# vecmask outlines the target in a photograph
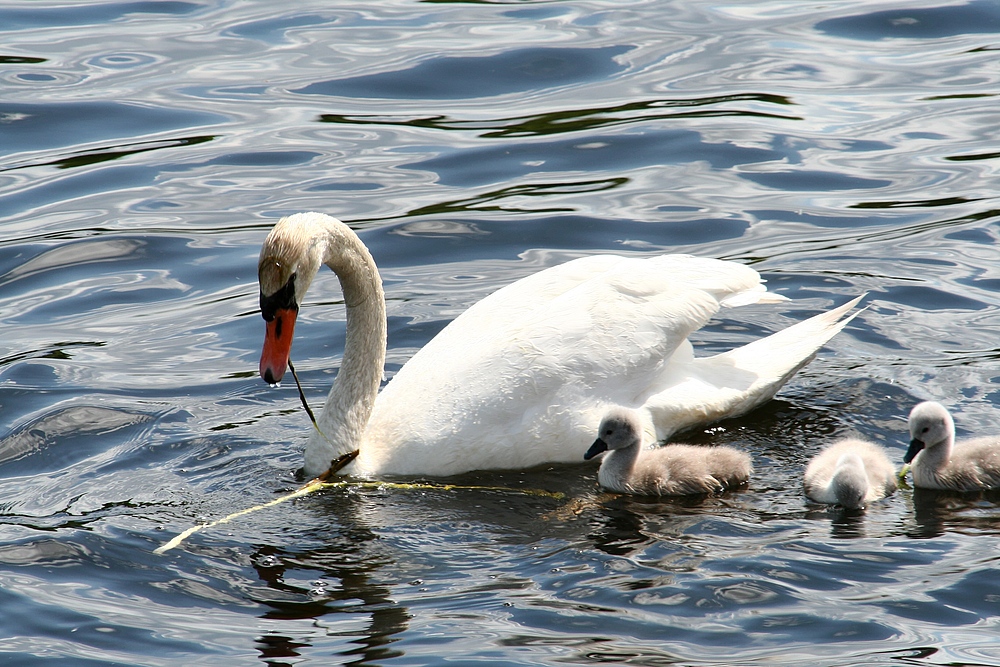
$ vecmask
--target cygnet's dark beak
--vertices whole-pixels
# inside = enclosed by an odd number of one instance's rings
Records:
[[[909,447],[903,458],[903,463],[909,464],[921,450],[925,447],[925,443],[918,439],[913,439],[910,443]]]
[[[601,453],[607,451],[608,447],[606,442],[600,438],[597,438],[585,454],[583,459],[589,460]]]

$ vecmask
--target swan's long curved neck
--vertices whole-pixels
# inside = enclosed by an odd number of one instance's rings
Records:
[[[347,226],[338,222],[327,227],[324,238],[317,239],[318,244],[326,246],[321,261],[331,268],[339,277],[346,307],[346,338],[342,363],[318,421],[318,432],[312,434],[306,448],[306,474],[317,474],[326,470],[332,459],[359,448],[383,377],[387,334],[385,303],[381,280],[375,262],[362,242]]]

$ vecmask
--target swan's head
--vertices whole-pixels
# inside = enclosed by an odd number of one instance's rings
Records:
[[[622,408],[616,408],[611,411],[602,419],[598,431],[598,437],[583,457],[586,461],[605,451],[625,448],[639,445],[642,440],[642,428],[641,421],[635,411]]]
[[[280,382],[287,367],[298,308],[322,261],[322,251],[318,231],[325,217],[320,214],[307,213],[293,215],[280,220],[266,238],[261,250],[258,266],[261,312],[267,326],[260,364],[260,375],[269,384]]]
[[[954,422],[947,409],[938,402],[928,401],[916,405],[912,410],[909,416],[909,427],[911,438],[910,446],[904,457],[904,463],[910,463],[921,450],[951,441],[954,437]]]

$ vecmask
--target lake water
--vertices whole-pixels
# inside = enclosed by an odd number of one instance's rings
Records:
[[[12,665],[538,665],[1000,665],[1000,494],[958,495],[904,490],[858,514],[813,505],[800,492],[804,463],[832,436],[855,434],[883,442],[899,462],[906,446],[905,415],[917,400],[936,398],[953,409],[961,434],[996,431],[1000,394],[1000,5],[992,0],[873,2],[540,1],[212,2],[206,0],[46,3],[16,0],[0,4],[0,407],[0,663]],[[751,452],[757,472],[747,489],[712,498],[653,501],[599,493],[593,464],[465,476],[447,481],[474,488],[355,486],[325,490],[198,533],[164,556],[152,551],[182,530],[292,491],[309,427],[292,385],[270,389],[255,375],[264,326],[257,311],[256,254],[267,229],[282,215],[307,209],[332,213],[358,229],[383,271],[389,310],[388,376],[458,313],[496,288],[545,266],[586,254],[683,252],[750,263],[791,303],[729,311],[696,336],[701,353],[727,350],[868,291],[868,308],[769,404],[742,418],[685,435],[693,442],[734,444]],[[309,400],[318,406],[339,366],[344,322],[337,280],[324,271],[302,312],[294,354]]]

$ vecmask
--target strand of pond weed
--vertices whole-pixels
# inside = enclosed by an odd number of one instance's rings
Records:
[[[537,489],[515,489],[510,487],[494,486],[418,483],[402,483],[375,481],[346,481],[330,482],[330,478],[341,470],[358,456],[360,450],[353,450],[333,460],[330,467],[323,473],[294,491],[264,503],[232,513],[220,519],[190,527],[153,551],[154,554],[161,555],[179,546],[189,537],[199,531],[228,523],[235,519],[309,494],[320,489],[349,487],[378,489],[385,488],[404,490],[438,490],[442,491],[465,490],[478,490],[508,492],[559,499],[563,498],[565,494]],[[288,364],[296,384],[301,402],[314,427],[325,438],[307,401],[290,358]]]

